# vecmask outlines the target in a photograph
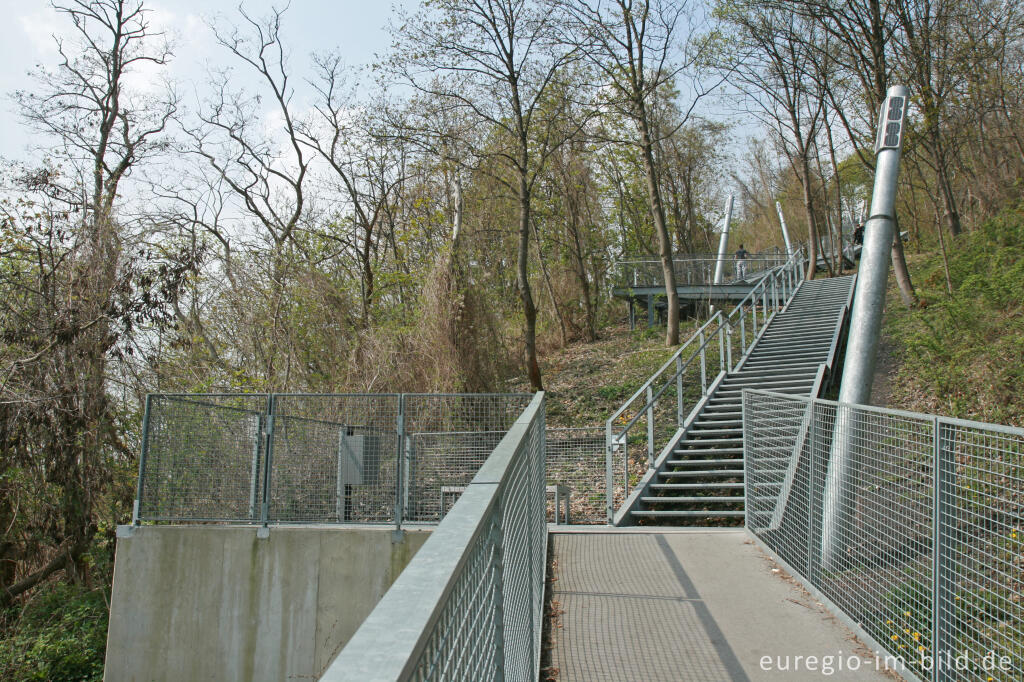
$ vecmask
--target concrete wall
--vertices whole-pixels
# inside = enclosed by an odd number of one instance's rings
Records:
[[[104,679],[112,682],[164,680],[183,681],[314,680],[340,650],[430,534],[427,530],[409,530],[397,539],[390,528],[314,527],[271,527],[268,537],[257,537],[257,528],[224,526],[147,526],[119,528]]]

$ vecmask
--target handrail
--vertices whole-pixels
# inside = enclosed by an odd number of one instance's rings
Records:
[[[759,327],[762,331],[774,315],[777,309],[791,298],[803,273],[803,249],[798,249],[784,264],[771,269],[759,280],[728,315],[718,311],[691,335],[670,358],[637,389],[606,421],[606,512],[610,523],[614,517],[615,487],[614,460],[621,449],[623,466],[623,500],[629,495],[629,468],[628,445],[629,431],[646,416],[648,468],[654,467],[655,458],[655,408],[674,383],[676,390],[676,428],[682,427],[684,421],[682,376],[700,356],[702,397],[708,392],[707,350],[717,337],[719,348],[719,374],[730,372],[743,361],[757,340]],[[616,432],[615,423],[642,396],[646,396],[645,402]],[[732,347],[734,332],[738,327],[740,338],[739,359],[733,363]],[[752,321],[751,335],[748,343],[746,325],[748,307]],[[684,361],[682,354],[696,342],[700,343]],[[676,371],[665,380],[665,374],[674,363]],[[655,391],[655,383],[664,379],[664,384]]]
[[[539,671],[546,537],[543,531],[546,505],[544,493],[544,393],[537,393],[520,417],[502,439],[455,504],[321,677],[324,682],[459,678],[536,679]]]

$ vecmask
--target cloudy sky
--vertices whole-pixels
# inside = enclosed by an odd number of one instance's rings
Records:
[[[414,0],[292,0],[284,21],[284,35],[297,76],[304,76],[310,52],[338,49],[348,64],[356,65],[372,61],[375,54],[386,51],[390,43],[387,25],[393,6],[416,7]],[[14,90],[32,88],[32,79],[26,74],[37,65],[54,66],[57,58],[53,36],[68,32],[68,22],[49,7],[48,0],[0,0],[4,26],[0,33],[0,94],[0,157],[24,158],[27,146],[33,142],[30,131],[22,125],[10,96]],[[175,58],[170,68],[170,77],[183,85],[182,92],[187,97],[202,87],[208,67],[227,63],[225,52],[216,46],[207,23],[218,18],[233,20],[237,18],[237,2],[224,0],[147,0],[146,5],[152,9],[151,21],[155,27],[171,36],[175,46]],[[247,0],[244,5],[251,15],[263,16],[271,5],[270,0]]]

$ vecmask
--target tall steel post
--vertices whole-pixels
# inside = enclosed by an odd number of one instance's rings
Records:
[[[787,254],[790,259],[793,255],[793,249],[782,210],[780,202],[776,201],[776,205],[777,213],[779,218],[782,232],[785,243]]]
[[[906,109],[909,92],[904,86],[894,86],[889,89],[880,111],[876,144],[876,167],[870,214],[865,224],[863,246],[852,311],[839,397],[839,403],[869,404],[885,299],[894,226],[894,207]],[[837,568],[846,546],[844,535],[849,525],[853,505],[852,488],[857,474],[852,451],[856,425],[851,422],[851,411],[839,409],[833,434],[832,451],[827,470],[823,511],[822,546],[824,565],[828,568]]]
[[[720,239],[717,261],[713,280],[713,284],[717,285],[722,283],[724,276],[724,266],[727,255],[728,243],[728,236],[733,208],[734,198],[731,193],[727,200],[724,221]],[[713,314],[716,309],[712,304],[709,311]]]
[[[715,284],[721,284],[724,276],[724,266],[727,255],[728,243],[728,237],[733,209],[734,197],[730,194],[727,200],[726,205],[723,227],[721,235],[715,272],[713,282]]]

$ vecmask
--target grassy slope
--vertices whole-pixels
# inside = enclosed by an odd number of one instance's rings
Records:
[[[664,331],[660,329],[629,331],[626,326],[602,329],[601,339],[593,343],[574,343],[565,348],[541,358],[541,367],[544,379],[547,402],[547,425],[553,427],[603,426],[607,418],[655,371],[668,359],[674,350],[664,346]],[[696,327],[691,321],[684,321],[681,328],[681,338],[688,338]],[[528,384],[521,378],[510,383],[510,390],[529,391]]]
[[[923,306],[909,311],[901,305],[896,291],[890,292],[884,330],[897,367],[889,382],[889,403],[893,407],[1024,427],[1024,302],[1024,206],[1009,211],[947,245],[953,296],[947,292],[941,254],[924,255],[911,259],[910,267]]]

